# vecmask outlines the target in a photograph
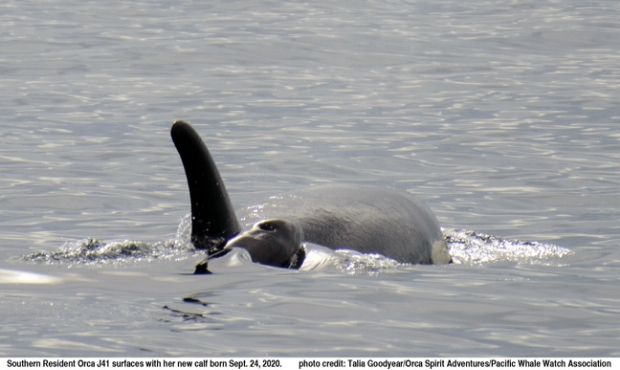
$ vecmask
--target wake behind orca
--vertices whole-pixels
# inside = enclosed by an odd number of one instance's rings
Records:
[[[187,122],[177,121],[172,125],[171,136],[183,163],[190,193],[192,226],[191,241],[195,248],[206,250],[207,258],[196,266],[195,274],[209,273],[207,266],[210,259],[222,256],[235,247],[245,248],[254,262],[277,267],[298,268],[303,264],[306,254],[304,243],[313,243],[333,249],[351,249],[364,253],[377,253],[404,263],[419,264],[445,264],[451,261],[447,246],[436,218],[428,207],[408,193],[392,189],[369,187],[324,186],[308,189],[283,199],[283,204],[274,206],[269,217],[256,223],[250,230],[243,231],[218,170],[206,146],[196,131]]]

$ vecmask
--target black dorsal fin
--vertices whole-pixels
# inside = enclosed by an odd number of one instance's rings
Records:
[[[223,248],[226,242],[239,233],[241,229],[228,196],[226,189],[215,164],[207,148],[196,131],[187,123],[183,121],[176,121],[173,125],[171,131],[172,139],[182,160],[186,175],[190,193],[192,221],[192,242],[197,249],[207,249],[209,254],[214,253]]]

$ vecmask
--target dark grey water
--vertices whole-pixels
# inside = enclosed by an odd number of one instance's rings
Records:
[[[0,3],[0,170],[0,292],[1,298],[0,355],[210,355],[430,356],[435,355],[619,356],[620,178],[620,70],[619,3],[612,1],[501,1],[278,2],[169,2],[9,1]],[[200,257],[188,249],[186,223],[189,203],[182,166],[168,136],[169,124],[178,117],[192,122],[209,144],[240,213],[247,214],[271,195],[321,183],[367,184],[405,189],[425,200],[441,220],[457,263],[449,266],[399,266],[374,256],[339,255],[337,264],[313,271],[284,271],[248,264],[215,266],[217,273],[208,277],[187,275]]]

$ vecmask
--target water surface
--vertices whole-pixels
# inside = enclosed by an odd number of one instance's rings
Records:
[[[619,356],[618,297],[620,178],[620,42],[617,18],[620,5],[612,1],[487,1],[455,2],[414,1],[318,2],[179,2],[7,1],[0,4],[0,118],[0,276],[3,317],[0,327],[0,356],[275,356],[487,356]],[[179,118],[192,122],[209,144],[240,215],[274,194],[325,183],[389,186],[413,192],[435,210],[460,262],[449,266],[378,266],[364,259],[318,271],[287,271],[246,264],[235,267],[222,265],[210,277],[188,275],[199,258],[186,244],[189,201],[182,166],[169,138],[170,123]],[[133,245],[137,255],[70,259],[65,257],[87,246],[93,237],[105,248]],[[45,257],[41,263],[25,257],[37,253]]]

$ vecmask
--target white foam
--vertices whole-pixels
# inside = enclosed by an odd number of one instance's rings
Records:
[[[509,262],[534,263],[548,260],[554,258],[560,258],[572,254],[571,250],[553,244],[533,241],[526,241],[502,239],[494,236],[467,230],[443,230],[447,240],[450,254],[454,263],[477,264],[501,262]]]

